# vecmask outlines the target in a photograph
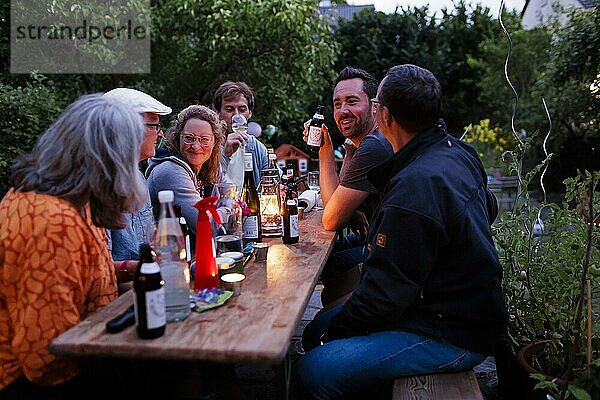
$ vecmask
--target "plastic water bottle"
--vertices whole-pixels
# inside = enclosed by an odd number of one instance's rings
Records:
[[[154,243],[154,248],[157,253],[160,270],[164,282],[166,310],[166,317],[168,322],[184,320],[191,313],[189,294],[189,271],[186,259],[186,253],[184,240],[179,221],[175,214],[173,205],[174,195],[172,191],[159,191],[158,197],[160,204],[160,213],[157,232]]]

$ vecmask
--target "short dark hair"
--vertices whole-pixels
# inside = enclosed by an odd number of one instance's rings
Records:
[[[353,79],[358,78],[363,81],[363,91],[368,95],[369,99],[375,97],[377,92],[378,82],[371,74],[362,69],[350,66],[347,66],[340,72],[334,83],[333,88],[341,81]]]
[[[248,109],[252,112],[254,108],[254,95],[252,89],[249,85],[244,82],[238,81],[240,82],[227,81],[220,85],[214,94],[213,99],[213,106],[214,110],[218,112],[220,111],[223,100],[227,100],[232,99],[242,94],[246,99],[248,103]]]
[[[381,105],[387,107],[391,116],[408,132],[420,132],[435,125],[439,117],[441,105],[441,86],[433,73],[426,69],[410,64],[403,64],[390,68],[383,80],[377,97]]]

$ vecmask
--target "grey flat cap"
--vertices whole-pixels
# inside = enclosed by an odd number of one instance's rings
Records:
[[[131,106],[138,113],[148,112],[155,113],[159,115],[165,115],[169,114],[173,111],[170,107],[166,106],[151,96],[138,90],[127,88],[116,88],[104,94],[104,96],[113,97],[118,99],[122,102]]]

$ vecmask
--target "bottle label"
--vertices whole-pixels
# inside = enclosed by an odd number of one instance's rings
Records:
[[[298,215],[296,214],[294,215],[290,215],[290,237],[299,237],[299,226]]]
[[[160,289],[152,291],[145,292],[147,325],[148,329],[154,329],[166,325],[165,300],[165,294],[164,289],[162,286]]]
[[[243,239],[257,239],[259,235],[258,216],[254,215],[251,215],[244,217],[242,225],[243,233]]]
[[[250,153],[244,153],[244,171],[253,171],[253,167],[252,154]]]
[[[317,146],[317,147],[321,146],[322,133],[321,128],[320,126],[311,126],[310,125],[308,134],[307,145],[312,146]]]

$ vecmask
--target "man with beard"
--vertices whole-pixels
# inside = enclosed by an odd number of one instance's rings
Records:
[[[390,158],[393,154],[391,145],[379,131],[375,119],[371,98],[375,97],[378,83],[373,76],[361,69],[348,66],[340,72],[334,84],[333,93],[334,119],[338,128],[346,139],[344,145],[346,154],[338,177],[332,143],[327,127],[323,125],[323,144],[319,151],[320,190],[324,206],[323,223],[325,230],[338,230],[345,227],[351,228],[355,233],[339,238],[321,276],[325,287],[322,293],[322,301],[324,305],[328,304],[351,291],[358,283],[360,275],[356,266],[364,260],[363,249],[369,220],[379,202],[379,196],[376,188],[367,180],[367,173],[374,166]],[[304,126],[304,140],[308,137],[308,121]]]
[[[440,84],[431,72],[418,66],[406,64],[392,67],[381,82],[374,102],[378,126],[396,152],[390,160],[373,168],[369,174],[370,181],[380,189],[381,201],[372,219],[362,280],[346,303],[322,313],[307,326],[303,334],[306,353],[297,363],[298,399],[338,399],[391,398],[394,378],[399,377],[469,370],[494,351],[494,347],[506,329],[508,316],[501,288],[502,270],[492,237],[491,225],[497,215],[497,202],[488,187],[486,173],[477,153],[471,146],[449,135],[439,117],[442,99]]]

